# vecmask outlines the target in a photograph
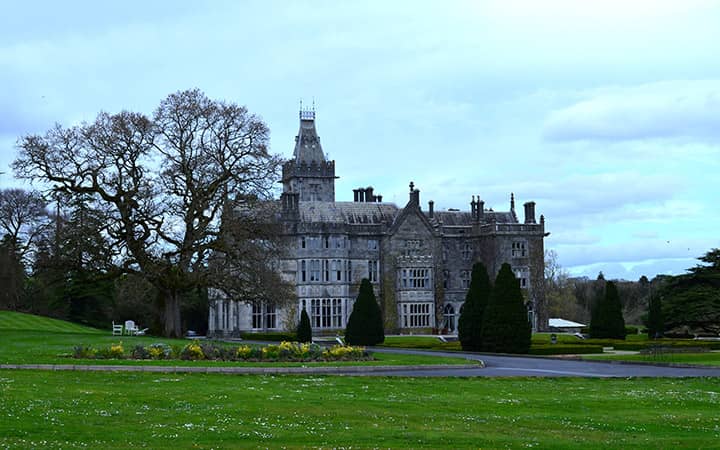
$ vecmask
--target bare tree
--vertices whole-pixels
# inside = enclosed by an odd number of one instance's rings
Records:
[[[117,253],[116,263],[121,270],[141,275],[157,289],[162,300],[164,334],[178,337],[181,333],[180,302],[182,293],[199,286],[210,286],[220,278],[216,270],[209,270],[208,262],[212,254],[239,255],[243,257],[242,265],[253,267],[253,252],[238,253],[234,250],[249,240],[228,239],[229,233],[223,233],[221,216],[228,206],[229,196],[262,200],[269,198],[274,182],[278,179],[279,157],[269,154],[267,147],[269,130],[264,123],[245,108],[234,104],[211,100],[198,90],[173,93],[162,101],[152,119],[138,113],[126,112],[115,114],[100,113],[94,122],[68,128],[57,126],[42,136],[32,135],[23,137],[18,144],[20,155],[12,166],[19,177],[52,183],[54,190],[70,195],[89,195],[107,219],[106,230],[111,246]],[[243,217],[237,217],[234,227],[242,228]],[[273,240],[274,236],[266,235],[261,241]]]
[[[7,238],[14,251],[26,262],[28,256],[43,233],[49,227],[48,215],[45,201],[39,192],[13,188],[0,190],[0,233]]]

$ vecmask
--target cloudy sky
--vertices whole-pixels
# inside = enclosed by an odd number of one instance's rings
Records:
[[[573,274],[631,279],[663,273],[680,273],[710,248],[720,246],[718,194],[720,179],[720,1],[445,1],[441,2],[235,1],[45,1],[3,3],[0,19],[0,173],[0,187],[21,186],[9,170],[18,136],[46,131],[55,121],[66,126],[94,118],[99,111],[132,110],[151,114],[161,99],[173,91],[197,87],[212,97],[243,104],[266,121],[272,131],[272,150],[290,157],[298,124],[298,102],[315,100],[318,128],[326,153],[337,162],[337,200],[352,200],[352,188],[371,185],[388,200],[404,206],[410,179],[421,191],[421,201],[434,200],[437,208],[469,208],[470,196],[479,194],[494,210],[508,210],[511,191],[520,203],[535,200],[551,234],[545,245],[557,252],[560,264]]]

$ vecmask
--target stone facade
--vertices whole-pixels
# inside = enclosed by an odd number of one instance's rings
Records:
[[[384,316],[386,331],[392,333],[456,332],[459,314],[469,283],[473,262],[483,261],[492,280],[504,262],[511,264],[525,293],[529,316],[535,330],[545,330],[547,326],[543,280],[545,223],[543,215],[536,222],[534,202],[524,203],[524,220],[519,222],[515,209],[515,198],[511,193],[509,211],[499,212],[487,209],[480,197],[472,197],[469,211],[435,211],[432,200],[424,211],[421,205],[419,191],[411,181],[408,203],[402,208],[382,200],[371,187],[355,189],[352,202],[335,202],[335,164],[324,156],[316,130],[314,111],[300,111],[300,126],[293,158],[284,164],[282,174],[283,192],[279,201],[279,215],[290,250],[287,258],[280,263],[283,277],[296,285],[297,307],[277,309],[272,305],[248,303],[242,299],[216,298],[211,301],[209,331],[210,335],[232,335],[244,331],[279,331],[297,322],[302,308],[309,313],[314,334],[334,333],[345,328],[362,278],[370,278]]]

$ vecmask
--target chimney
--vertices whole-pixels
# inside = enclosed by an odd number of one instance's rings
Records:
[[[429,208],[428,215],[431,218],[433,218],[434,214],[434,201],[430,200],[428,203]]]
[[[374,197],[373,192],[374,191],[373,187],[367,187],[365,191],[366,191],[366,202],[372,202],[374,201]]]
[[[475,200],[475,196],[473,194],[472,199],[470,204],[471,208],[471,216],[475,221],[477,218],[477,213],[476,209],[477,205]]]
[[[420,191],[416,189],[414,189],[414,183],[411,181],[409,185],[410,189],[409,196],[410,203],[416,205],[419,209],[420,203],[419,195]]]
[[[477,208],[477,220],[480,222],[484,221],[484,206],[485,202],[481,200],[478,200],[476,208]]]
[[[354,198],[354,202],[359,202],[359,194],[358,189],[353,189]]]
[[[376,201],[380,203],[382,203],[382,195],[377,195],[376,197]]]
[[[523,221],[527,224],[534,224],[536,223],[535,218],[535,202],[531,201],[532,202],[527,202],[524,204],[525,216],[525,221]]]

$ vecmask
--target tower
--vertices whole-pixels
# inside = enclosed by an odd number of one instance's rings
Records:
[[[283,165],[282,174],[283,192],[299,194],[299,201],[318,201],[335,202],[334,180],[338,177],[335,176],[335,161],[326,161],[315,126],[315,110],[300,109],[299,115],[300,123],[299,132],[295,139],[294,157]]]

